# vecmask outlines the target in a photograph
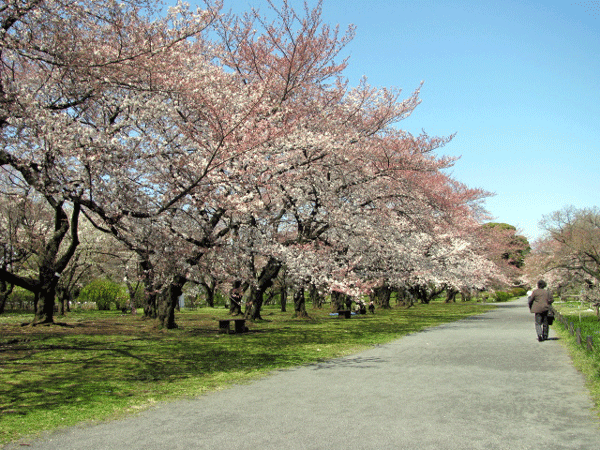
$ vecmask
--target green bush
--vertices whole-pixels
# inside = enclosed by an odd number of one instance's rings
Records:
[[[128,303],[128,294],[126,288],[123,286],[107,279],[96,279],[87,285],[82,289],[78,298],[79,302],[95,302],[97,306],[98,310],[110,310],[113,303],[117,309],[120,309]]]
[[[228,296],[219,291],[216,291],[214,297],[214,305],[217,306],[223,306],[227,305]]]
[[[509,291],[509,292],[512,297],[522,297],[526,295],[527,295],[527,293],[526,289],[522,288],[514,288]]]
[[[134,296],[133,300],[135,308],[140,308],[144,306],[145,302],[146,295],[145,293],[144,286],[140,284],[137,289]],[[128,291],[124,286],[124,294],[123,294],[126,298],[120,306],[123,307],[128,305],[130,300]]]
[[[32,310],[34,303],[35,295],[33,292],[29,291],[15,285],[13,292],[9,296],[7,300],[6,309],[17,310]]]
[[[509,293],[501,291],[497,291],[495,294],[495,298],[497,302],[505,302],[509,300],[510,300],[511,296]]]

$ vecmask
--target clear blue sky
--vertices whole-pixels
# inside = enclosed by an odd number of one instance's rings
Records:
[[[422,129],[431,135],[445,136],[456,133],[455,139],[442,150],[443,154],[462,157],[451,171],[453,177],[471,187],[483,188],[496,194],[485,203],[496,221],[512,224],[531,240],[539,236],[538,222],[542,217],[567,205],[579,207],[600,206],[600,11],[600,1],[426,0],[324,0],[323,21],[344,29],[351,23],[357,27],[356,36],[346,49],[350,59],[346,74],[353,86],[364,74],[372,85],[400,87],[407,96],[424,81],[421,95],[422,103],[412,115],[398,126],[417,135]],[[252,6],[268,11],[266,0],[224,0],[224,9],[238,12]],[[292,4],[302,9],[302,0],[292,0]]]

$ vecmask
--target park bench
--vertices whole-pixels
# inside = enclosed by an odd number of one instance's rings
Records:
[[[234,328],[233,333],[243,333],[247,331],[245,324],[246,319],[240,318],[235,319],[225,319],[219,320],[219,331],[230,333],[231,331],[230,327],[230,323],[233,322],[234,324]]]
[[[350,317],[351,319],[351,310],[338,310],[338,315],[341,319],[341,317],[349,319]]]

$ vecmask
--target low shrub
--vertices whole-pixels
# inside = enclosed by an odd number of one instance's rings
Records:
[[[33,292],[29,291],[15,285],[13,292],[9,296],[7,300],[6,309],[9,310],[33,310],[35,295]]]
[[[495,294],[495,300],[498,302],[505,302],[511,299],[512,297],[510,293],[501,291],[497,291]]]
[[[522,288],[511,288],[513,289],[509,290],[509,294],[513,297],[522,297],[527,295],[527,293],[526,289]]]
[[[78,301],[83,303],[90,302],[96,303],[98,310],[110,310],[113,303],[117,309],[120,309],[128,303],[128,294],[125,287],[108,279],[96,279],[84,287],[79,294]]]

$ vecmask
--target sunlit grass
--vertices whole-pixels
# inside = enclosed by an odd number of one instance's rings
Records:
[[[123,315],[117,312],[82,312],[56,318],[57,325],[32,327],[21,324],[32,319],[29,315],[0,315],[0,443],[14,441],[26,435],[85,422],[113,419],[148,408],[161,401],[196,397],[206,392],[249,381],[274,370],[325,360],[359,351],[373,345],[388,342],[407,334],[488,310],[494,306],[468,302],[449,304],[435,302],[429,305],[418,305],[409,309],[378,310],[375,315],[355,316],[348,320],[329,315],[329,308],[309,311],[311,319],[293,319],[290,312],[282,313],[275,307],[264,307],[263,321],[248,324],[250,332],[238,335],[218,333],[218,319],[228,317],[228,310],[207,308],[177,313],[178,329],[168,331],[156,329],[154,322],[137,316]]]
[[[578,370],[585,376],[587,386],[596,408],[596,411],[600,417],[600,324],[594,310],[579,302],[571,302],[561,303],[555,302],[555,309],[561,313],[569,322],[573,322],[575,328],[580,328],[582,336],[584,340],[584,345],[579,345],[575,337],[559,322],[555,321],[553,326],[560,338],[560,341],[566,346],[573,361],[574,366]],[[594,351],[587,350],[586,339],[587,336],[592,336],[594,344]]]

